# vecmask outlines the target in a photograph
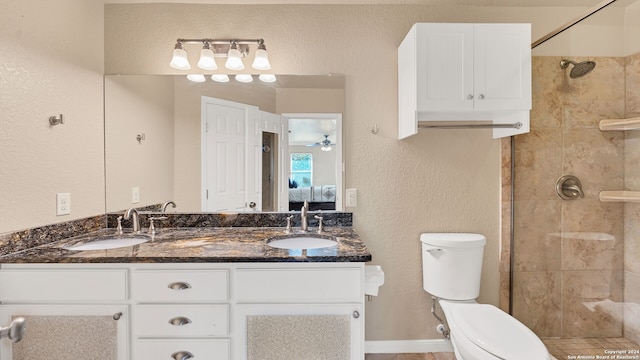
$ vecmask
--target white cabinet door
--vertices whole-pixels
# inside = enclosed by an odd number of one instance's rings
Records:
[[[0,309],[0,323],[9,324],[14,317],[21,316],[25,318],[25,326],[26,330],[23,338],[20,342],[12,344],[8,341],[3,340],[0,344],[0,359],[25,360],[55,360],[78,359],[109,360],[129,360],[128,332],[129,324],[128,305],[59,305],[43,304],[41,305],[3,305]]]
[[[232,328],[233,348],[233,358],[237,360],[265,360],[298,359],[306,357],[339,360],[364,360],[364,306],[360,303],[348,304],[246,304],[237,306]]]
[[[531,108],[531,70],[530,27],[526,24],[475,24],[474,29],[474,108],[480,110],[518,110]]]
[[[418,109],[423,110],[438,110],[442,109],[469,110],[473,109],[473,73],[474,69],[473,60],[473,45],[474,29],[473,24],[418,23],[417,45],[417,77]]]
[[[420,24],[417,40],[418,107],[422,111],[449,110],[457,111],[474,110],[516,110],[529,109],[531,105],[531,78],[530,27],[526,24],[429,24]]]

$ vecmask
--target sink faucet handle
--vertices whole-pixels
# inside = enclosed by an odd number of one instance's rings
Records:
[[[286,218],[287,222],[286,224],[286,228],[285,232],[288,233],[290,233],[292,229],[292,221],[294,216],[292,215],[291,215]]]
[[[122,235],[123,233],[122,222],[123,216],[118,216],[117,219],[117,234]]]
[[[324,232],[323,216],[315,215],[314,218],[315,219],[319,221],[318,228],[318,232],[319,234]]]
[[[165,216],[161,216],[163,217],[150,217],[149,220],[150,225],[149,226],[149,230],[148,232],[153,235],[154,234],[156,234],[156,230],[155,228],[154,221],[158,220],[159,221],[165,220],[168,218]]]

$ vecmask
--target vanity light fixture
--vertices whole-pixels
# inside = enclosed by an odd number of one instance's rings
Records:
[[[211,74],[211,79],[216,82],[224,83],[229,82],[229,78],[228,75],[224,74],[213,74],[212,76]]]
[[[276,81],[276,76],[273,74],[260,74],[259,76],[259,80],[261,80],[263,82],[271,83]]]
[[[189,70],[191,67],[188,61],[187,54],[183,47],[182,42],[178,41],[175,46],[173,52],[173,56],[170,65],[173,68],[180,70]]]
[[[242,60],[242,55],[238,49],[236,42],[232,42],[231,46],[228,52],[227,60],[225,64],[225,68],[232,70],[244,70],[244,64]]]
[[[214,53],[210,46],[209,42],[204,42],[203,49],[202,47],[200,58],[197,65],[200,68],[206,70],[215,70],[218,68],[214,58]]]
[[[261,38],[253,60],[252,67],[257,70],[270,70],[271,66],[268,59],[268,55],[266,49],[266,45],[265,47],[264,42]]]
[[[238,81],[244,83],[249,83],[253,81],[253,79],[252,75],[248,74],[238,74],[234,76],[237,82]]]
[[[187,74],[187,79],[194,82],[205,82],[206,80],[205,76],[201,74],[189,74],[188,76]]]
[[[202,44],[201,54],[198,63],[198,67],[205,70],[216,70],[218,65],[214,62],[216,57],[226,57],[225,67],[230,70],[239,71],[245,68],[243,60],[249,53],[249,45],[257,45],[256,52],[252,67],[257,70],[267,70],[271,69],[265,44],[263,39],[177,39],[173,52],[173,56],[169,66],[179,70],[188,70],[191,68],[188,60],[187,52],[183,47],[184,44],[197,43]]]

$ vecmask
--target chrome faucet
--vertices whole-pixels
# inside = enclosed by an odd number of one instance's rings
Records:
[[[161,208],[161,212],[166,212],[166,208],[170,205],[172,205],[172,208],[176,208],[176,204],[172,201],[168,201],[164,203]]]
[[[132,229],[134,233],[140,233],[140,229],[139,216],[138,211],[134,208],[130,208],[124,213],[124,217],[123,218],[128,221],[131,217],[132,223]]]
[[[301,230],[306,232],[307,230],[308,232],[308,223],[307,214],[309,206],[308,201],[305,200],[304,203],[303,207],[301,209]]]

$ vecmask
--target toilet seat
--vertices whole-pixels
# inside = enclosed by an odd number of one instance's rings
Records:
[[[541,340],[529,329],[517,320],[496,307],[491,305],[472,303],[450,303],[450,316],[449,321],[454,323],[458,336],[463,336],[477,346],[500,359],[539,360],[549,358],[547,350]]]

